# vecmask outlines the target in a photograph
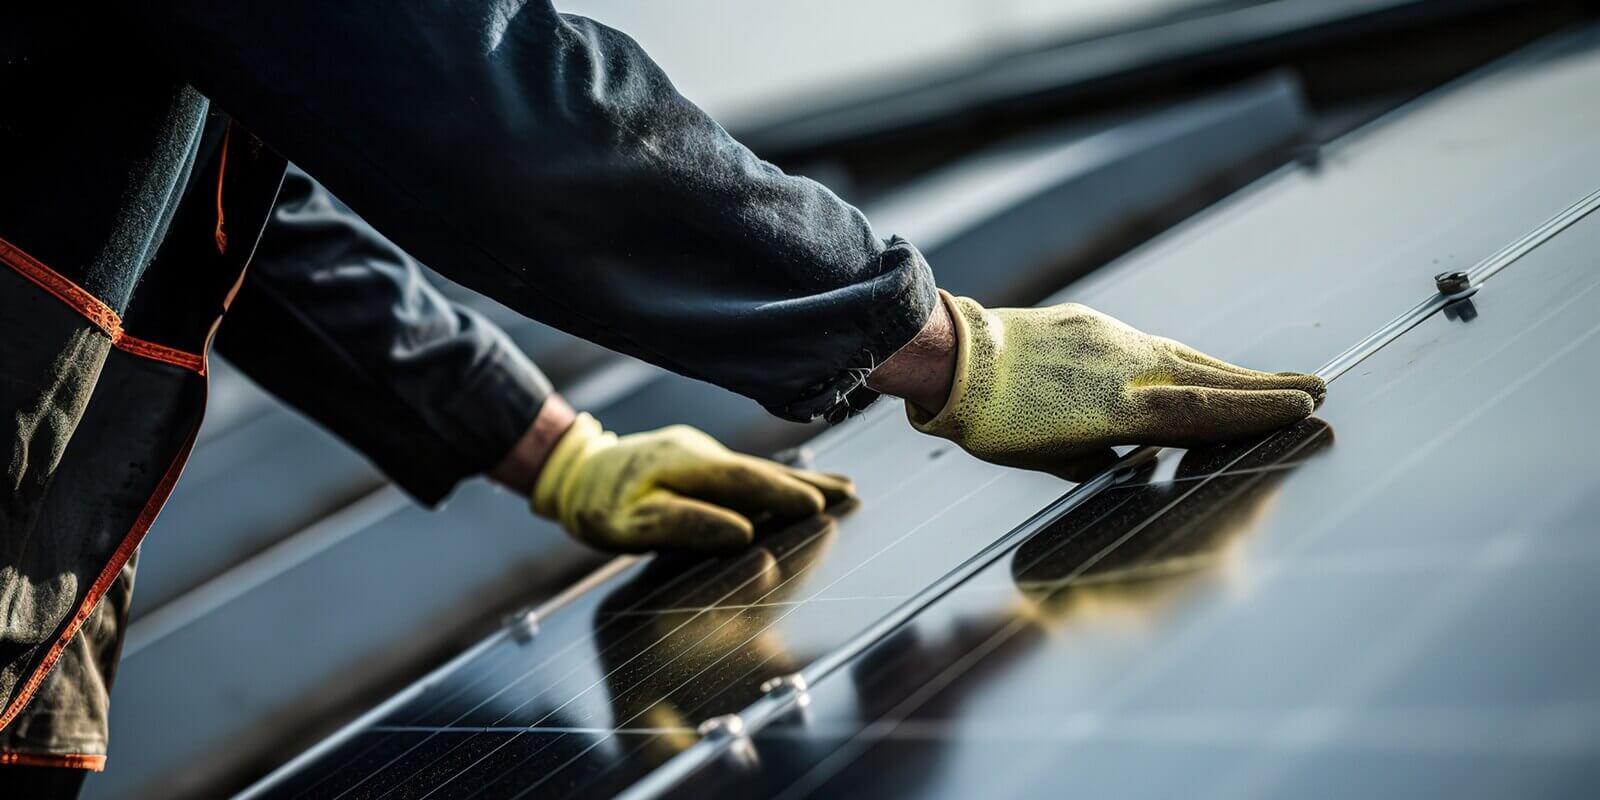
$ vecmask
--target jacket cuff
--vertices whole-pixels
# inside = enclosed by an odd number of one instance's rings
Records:
[[[796,422],[807,422],[821,417],[832,425],[859,413],[881,396],[864,385],[874,370],[908,343],[921,331],[939,300],[931,269],[921,253],[906,240],[896,236],[889,239],[880,259],[876,282],[887,290],[873,296],[881,297],[861,312],[861,345],[831,373],[806,390],[792,403],[767,408],[776,415]]]
[[[439,411],[433,421],[438,439],[449,442],[453,457],[438,460],[420,459],[410,462],[402,475],[390,470],[390,477],[419,502],[432,506],[444,500],[461,481],[486,472],[505,457],[533,423],[546,399],[554,392],[548,380],[516,346],[503,338],[490,358],[486,358],[479,370]]]

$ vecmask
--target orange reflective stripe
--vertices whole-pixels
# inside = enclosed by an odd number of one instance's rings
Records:
[[[133,355],[174,365],[204,375],[206,362],[202,355],[143,340],[124,333],[119,315],[106,304],[75,283],[56,272],[4,239],[0,239],[0,260],[26,279],[53,295],[85,317],[109,337],[114,347]]]
[[[206,361],[203,356],[123,334],[114,341],[114,347],[137,356],[170,364],[204,375],[206,371]]]
[[[56,297],[88,319],[114,340],[121,334],[121,321],[119,315],[106,304],[70,280],[62,276],[10,243],[0,238],[0,259],[21,275]]]
[[[9,752],[0,752],[0,765],[8,765],[67,768],[101,772],[105,769],[106,756],[100,755],[68,753],[64,754],[40,754]]]

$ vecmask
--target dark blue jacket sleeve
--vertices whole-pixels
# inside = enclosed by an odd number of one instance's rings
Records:
[[[233,0],[123,0],[128,20],[214,102],[318,179],[390,239],[443,274],[541,321],[668,368],[743,393],[784,417],[803,419],[840,412],[872,366],[888,357],[920,329],[935,301],[928,265],[908,243],[882,240],[858,211],[815,182],[785,174],[752,154],[679,93],[634,40],[593,20],[559,13],[541,0]]]
[[[460,479],[486,471],[505,456],[530,424],[552,389],[541,373],[498,327],[474,312],[449,301],[427,282],[416,262],[335,201],[307,175],[291,166],[244,283],[217,335],[216,349],[254,380],[359,448],[413,496],[429,504],[440,501]]]

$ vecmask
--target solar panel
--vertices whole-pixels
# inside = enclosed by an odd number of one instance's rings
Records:
[[[1588,644],[1596,475],[1583,461],[1600,437],[1590,415],[1600,344],[1592,254],[1600,243],[1600,166],[1592,95],[1600,79],[1593,32],[1541,46],[1332,149],[1322,170],[1287,172],[1073,289],[1071,297],[1233,359],[1292,369],[1326,361],[1337,380],[1317,420],[1245,445],[1163,455],[1137,470],[1080,490],[1050,477],[997,469],[909,431],[887,407],[830,433],[816,446],[818,466],[858,476],[863,505],[769,535],[754,552],[713,562],[635,562],[541,621],[536,636],[501,636],[257,789],[270,797],[517,797],[615,794],[1027,794],[1271,796],[1449,791],[1465,794],[1556,794],[1587,784],[1600,738],[1600,699],[1592,681],[1600,650]],[[1428,294],[1433,271],[1473,266],[1488,281],[1468,305]],[[770,682],[799,671],[812,678],[803,691]]]
[[[1590,397],[1600,386],[1600,290],[1592,255],[1600,249],[1600,216],[1591,213],[1509,265],[1469,301],[1476,316],[1435,314],[1335,382],[1317,418],[1258,443],[1173,454],[1126,484],[1107,489],[971,580],[854,662],[847,676],[813,685],[805,713],[754,734],[755,771],[720,762],[678,789],[681,796],[1034,796],[1071,790],[1098,797],[1575,796],[1593,791],[1600,745],[1600,649],[1590,636],[1600,545],[1593,535],[1600,504],[1600,476],[1589,461],[1600,441]]]

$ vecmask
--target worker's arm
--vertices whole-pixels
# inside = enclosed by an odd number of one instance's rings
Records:
[[[754,156],[681,95],[632,39],[591,20],[557,13],[548,1],[512,4],[475,0],[357,0],[332,4],[303,0],[121,0],[121,5],[197,87],[323,181],[386,234],[451,277],[540,320],[658,364],[748,395],[782,416],[799,419],[848,412],[868,376],[939,317],[930,270],[910,244],[882,242],[859,213],[813,181],[790,177]],[[1042,466],[1052,458],[1099,453],[1110,443],[1191,443],[1264,431],[1311,410],[1314,379],[1249,373],[1247,381],[1151,336],[1110,336],[1114,321],[1071,308],[990,314],[959,303],[940,312],[953,323],[956,356],[947,403],[930,394],[915,424],[999,463]],[[916,395],[885,376],[874,385],[910,398]]]
[[[292,166],[240,293],[218,335],[218,349],[254,379],[361,449],[411,494],[426,502],[437,502],[462,478],[482,473],[528,498],[535,512],[559,521],[568,532],[595,548],[612,551],[663,549],[714,551],[742,547],[752,539],[754,518],[810,516],[851,494],[848,480],[793,469],[727,450],[703,433],[681,426],[622,437],[604,433],[592,416],[576,414],[513,343],[491,322],[445,298],[427,282],[416,262],[348,211],[305,174]]]
[[[859,212],[813,181],[787,175],[753,155],[679,93],[633,39],[587,18],[558,14],[547,0],[515,4],[477,0],[237,0],[122,0],[128,23],[154,43],[153,56],[173,59],[184,78],[316,178],[405,250],[448,276],[541,321],[662,366],[746,394],[784,417],[803,419],[848,409],[847,394],[922,327],[936,300],[929,268],[908,243],[885,243]]]
[[[243,286],[217,336],[216,349],[250,377],[356,446],[412,495],[429,504],[439,501],[462,479],[488,471],[506,458],[553,394],[548,381],[496,325],[476,313],[445,298],[424,277],[417,262],[346,210],[302,172],[291,166]]]

